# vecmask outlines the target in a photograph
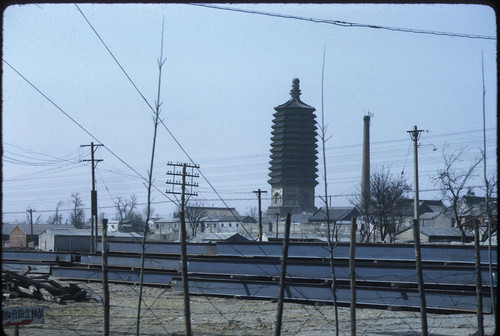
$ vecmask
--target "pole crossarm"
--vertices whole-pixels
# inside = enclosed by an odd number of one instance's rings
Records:
[[[104,146],[103,144],[96,144],[92,143],[89,145],[82,145],[79,147],[91,147],[92,153],[93,155],[97,149],[97,147]],[[99,162],[103,161],[103,159],[83,159],[82,162],[92,162],[97,164]]]
[[[415,128],[414,130],[407,131],[407,134],[408,132],[410,136],[412,141],[418,141],[420,138],[420,134],[425,131],[423,130],[419,130]]]
[[[169,170],[166,174],[173,177],[173,180],[167,180],[166,184],[172,185],[172,189],[167,189],[165,193],[182,195],[182,193],[186,196],[198,196],[198,193],[191,190],[190,192],[186,191],[186,187],[194,188],[199,186],[199,183],[194,182],[194,178],[198,178],[199,174],[193,172],[194,169],[198,169],[201,167],[197,164],[181,163],[174,163],[168,162],[167,165],[173,167],[175,170]],[[174,186],[180,186],[183,191],[178,191],[174,190]],[[181,180],[176,180],[175,178],[176,176],[181,178]],[[191,172],[187,172],[187,168],[191,168]],[[181,168],[181,170],[176,170],[177,166]],[[186,181],[186,178],[190,178],[191,181]]]
[[[183,194],[186,196],[198,196],[198,193],[191,190],[200,185],[192,180],[199,177],[199,174],[192,173],[194,169],[199,169],[200,166],[195,164],[181,163],[172,163],[170,162],[166,164],[174,168],[173,172],[172,170],[167,171],[167,175],[172,176],[173,180],[166,181],[166,184],[172,185],[172,189],[167,189],[165,193],[182,195]],[[176,191],[174,186],[180,186],[182,191]],[[175,170],[178,166],[182,169],[181,171]],[[185,187],[190,187],[191,191],[187,191]],[[180,181],[175,179],[176,176],[181,178]],[[187,172],[187,168],[191,168],[191,172]],[[190,178],[191,181],[186,181],[186,178]]]

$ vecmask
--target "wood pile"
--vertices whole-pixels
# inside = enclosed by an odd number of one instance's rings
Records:
[[[99,296],[92,292],[88,294],[87,290],[75,284],[70,283],[68,286],[64,286],[54,280],[50,279],[48,274],[33,276],[27,276],[31,269],[28,265],[25,269],[17,273],[12,271],[2,270],[2,294],[3,298],[29,297],[42,300],[64,304],[66,300],[82,301],[87,300],[88,296],[99,302]]]

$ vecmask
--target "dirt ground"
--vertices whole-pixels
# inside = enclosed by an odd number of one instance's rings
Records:
[[[190,298],[192,330],[194,335],[218,336],[223,335],[274,335],[277,303],[269,301],[245,300],[238,299],[194,296]],[[2,300],[2,307],[30,306],[39,305],[45,306],[45,324],[19,327],[19,335],[63,336],[80,335],[102,335],[103,325],[102,304],[91,299],[83,302],[70,301],[63,305],[52,302],[24,299]],[[140,326],[140,335],[184,335],[183,298],[182,293],[172,291],[168,288],[144,287]],[[420,312],[397,312],[385,310],[358,308],[356,312],[356,335],[376,335],[401,336],[420,335]],[[282,335],[335,335],[334,310],[333,306],[316,306],[293,303],[284,303]],[[110,284],[111,310],[110,325],[111,335],[132,335],[136,333],[136,321],[139,286]],[[476,334],[477,320],[475,314],[428,314],[428,324],[429,334],[433,336],[463,336]],[[339,335],[350,335],[350,312],[348,307],[338,307]],[[494,320],[493,315],[485,315],[484,322],[486,335],[495,335]],[[87,287],[102,295],[102,284],[94,282],[86,283],[72,282]],[[6,335],[14,335],[14,326],[3,329]]]

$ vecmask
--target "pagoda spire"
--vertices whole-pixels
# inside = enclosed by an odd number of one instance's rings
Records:
[[[300,81],[298,78],[294,78],[292,81],[292,88],[290,92],[291,98],[295,100],[300,100],[301,91],[300,90]]]

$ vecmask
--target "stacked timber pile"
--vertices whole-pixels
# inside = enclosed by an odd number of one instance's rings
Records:
[[[88,289],[84,289],[80,286],[71,283],[67,286],[63,286],[55,280],[49,279],[49,274],[28,276],[31,269],[28,265],[27,267],[18,273],[5,270],[2,271],[2,293],[4,298],[28,297],[63,304],[68,300],[81,301],[87,300],[88,295],[97,301],[101,299],[92,292],[88,293]]]

